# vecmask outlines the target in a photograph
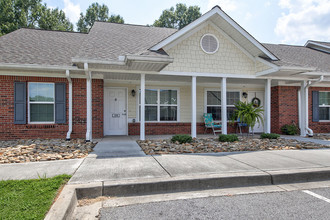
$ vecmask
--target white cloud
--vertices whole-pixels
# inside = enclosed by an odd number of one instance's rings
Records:
[[[214,6],[219,5],[223,11],[224,10],[225,12],[229,12],[234,11],[237,9],[237,2],[233,0],[209,0],[208,3],[208,8],[209,10],[213,8]]]
[[[304,43],[307,39],[320,40],[330,40],[330,0],[279,0],[279,6],[284,9],[288,10],[288,13],[282,13],[281,17],[278,18],[276,26],[274,31],[278,36],[282,38],[282,43],[300,44]]]
[[[63,10],[68,18],[69,18],[71,22],[75,25],[79,19],[81,11],[80,5],[78,4],[75,5],[74,3],[69,0],[63,0],[64,2],[64,6]]]

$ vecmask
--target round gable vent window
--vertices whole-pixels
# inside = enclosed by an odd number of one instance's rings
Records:
[[[211,34],[205,34],[201,39],[200,43],[201,45],[202,50],[206,53],[211,54],[213,54],[218,51],[219,45],[218,39],[213,35]]]

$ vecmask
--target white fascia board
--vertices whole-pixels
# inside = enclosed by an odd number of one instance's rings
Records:
[[[232,19],[220,9],[218,7],[214,7],[214,8],[199,18],[182,29],[178,31],[169,37],[150,48],[150,50],[156,50],[156,51],[164,47],[183,35],[187,33],[198,26],[199,25],[207,20],[212,16],[215,14],[219,15],[233,27],[247,39],[252,43],[260,50],[270,58],[273,60],[277,60],[279,59],[275,56],[262,45],[248,33],[241,27]]]
[[[305,45],[303,46],[308,47],[310,45],[314,45],[325,48],[330,49],[330,46],[328,46],[318,43],[310,41],[307,41]]]
[[[314,71],[317,69],[315,68],[300,67],[290,66],[282,66],[281,65],[280,70],[287,71],[306,71],[306,72],[310,71]]]
[[[117,65],[126,65],[126,63],[122,61],[111,61],[103,60],[89,59],[73,58],[72,57],[72,62],[75,63],[83,63],[96,64],[100,64]]]
[[[150,62],[168,63],[172,63],[174,60],[173,58],[167,57],[155,57],[151,56],[135,55],[126,55],[126,61],[133,61]]]
[[[163,75],[180,76],[188,76],[205,77],[217,77],[224,78],[222,77],[231,78],[241,78],[252,79],[257,77],[254,75],[235,74],[225,73],[213,73],[195,72],[183,72],[165,71],[161,71],[160,70],[159,75]]]
[[[24,64],[6,63],[0,63],[0,69],[15,69],[34,70],[54,71],[58,70],[62,71],[71,70],[78,70],[78,68],[74,66],[67,66],[49,65],[31,64]]]
[[[330,72],[303,72],[305,73],[300,73],[300,75],[306,75],[309,76],[307,75],[314,76],[322,76],[320,75],[326,76],[330,76]]]

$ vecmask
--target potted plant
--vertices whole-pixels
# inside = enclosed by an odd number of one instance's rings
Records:
[[[257,122],[259,123],[263,123],[263,111],[262,106],[257,106],[257,107],[251,102],[252,103],[242,102],[241,101],[235,104],[235,106],[236,108],[233,115],[232,120],[233,123],[239,119],[241,123],[243,123],[247,124],[248,128],[250,128],[252,132],[253,135],[254,133],[253,128]]]

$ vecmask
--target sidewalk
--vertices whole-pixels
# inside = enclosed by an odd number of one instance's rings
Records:
[[[259,151],[221,153],[201,154],[154,155],[154,156],[145,155],[138,146],[133,138],[126,137],[113,141],[112,138],[104,138],[95,148],[95,153],[91,154],[87,157],[71,179],[69,184],[82,184],[96,182],[135,180],[149,180],[153,178],[171,179],[175,177],[180,178],[189,178],[212,175],[221,175],[223,176],[235,174],[263,174],[295,172],[301,172],[305,170],[330,170],[330,149],[305,150]],[[116,157],[107,157],[103,155],[110,155],[105,151],[112,152],[119,149],[119,146],[131,146],[124,149],[129,149],[126,157],[123,152]],[[314,139],[309,139],[315,141],[319,141]]]

